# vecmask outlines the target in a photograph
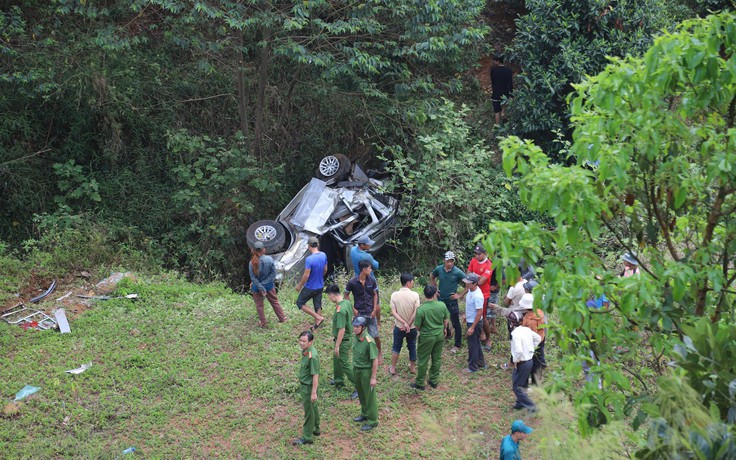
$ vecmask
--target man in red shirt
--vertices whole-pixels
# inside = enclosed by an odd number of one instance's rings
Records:
[[[491,278],[493,270],[492,263],[487,256],[487,251],[483,245],[477,244],[474,249],[475,256],[470,262],[466,273],[476,273],[479,277],[478,285],[484,298],[484,304],[482,313],[483,325],[483,331],[486,337],[483,349],[489,352],[491,345],[491,329],[489,321],[486,317],[489,299],[491,295]],[[461,297],[466,294],[467,286],[461,295]]]

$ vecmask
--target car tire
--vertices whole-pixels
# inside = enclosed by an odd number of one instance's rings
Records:
[[[345,180],[350,174],[352,163],[344,154],[337,154],[335,155],[330,155],[323,158],[318,165],[315,175],[318,178],[324,181],[332,181],[339,182]]]
[[[252,248],[256,242],[262,242],[267,253],[274,253],[283,250],[286,240],[286,231],[283,225],[277,221],[269,220],[261,220],[252,224],[247,230],[246,239],[249,247]]]

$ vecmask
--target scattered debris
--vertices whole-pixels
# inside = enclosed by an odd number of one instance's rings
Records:
[[[92,366],[92,362],[81,365],[79,368],[65,371],[67,373],[77,375],[82,373],[88,369]]]
[[[22,403],[18,402],[11,402],[6,405],[2,411],[2,415],[7,418],[11,418],[17,416],[20,412],[21,406],[22,408]]]
[[[68,426],[71,417],[68,415],[64,417],[63,422],[62,421],[63,426]]]
[[[106,295],[77,295],[78,298],[87,299],[98,300],[102,300],[125,299],[135,299],[140,296],[137,294],[127,294],[129,295],[113,297]]]
[[[18,401],[24,399],[24,398],[37,392],[42,388],[38,387],[34,387],[30,385],[25,385],[17,394],[16,392],[15,400],[13,401]]]
[[[32,303],[36,303],[48,296],[50,294],[54,291],[56,287],[57,281],[54,279],[48,289],[42,294],[38,296],[31,299],[30,302]]]
[[[69,291],[68,293],[54,300],[58,301],[61,301],[71,296],[72,292],[73,291]]]
[[[50,317],[44,312],[26,307],[23,303],[17,305],[1,312],[0,313],[0,318],[9,324],[15,324],[19,325],[25,329],[32,328],[37,328],[45,330],[51,329],[57,326],[56,321]]]
[[[127,454],[134,453],[136,451],[135,447],[130,447],[124,450],[123,449],[123,454]]]
[[[55,318],[57,322],[61,333],[71,333],[70,327],[68,321],[66,317],[65,310],[62,308],[58,308],[54,313]]]
[[[115,291],[119,282],[124,278],[132,276],[130,272],[120,273],[122,272],[114,272],[107,278],[99,282],[95,287],[95,292],[101,295],[108,295]]]

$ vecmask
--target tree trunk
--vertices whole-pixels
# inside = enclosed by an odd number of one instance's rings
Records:
[[[246,90],[245,77],[243,50],[244,40],[243,31],[238,31],[237,62],[237,68],[236,75],[237,87],[238,109],[241,133],[246,141],[249,142],[250,136],[248,118],[248,94]],[[252,144],[249,149],[252,153]]]
[[[254,140],[255,153],[261,160],[263,147],[264,121],[265,91],[268,78],[268,67],[270,62],[271,40],[271,29],[266,27],[263,31],[263,40],[265,44],[261,54],[258,81],[258,91],[257,95],[255,119]]]

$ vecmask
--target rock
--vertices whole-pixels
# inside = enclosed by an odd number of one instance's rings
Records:
[[[80,276],[87,279],[91,277],[91,275],[90,273],[86,271],[82,271],[80,274]]]
[[[95,293],[98,295],[108,295],[115,291],[119,282],[124,278],[128,278],[132,276],[130,272],[121,273],[120,271],[113,273],[107,278],[99,282],[95,287]]]

